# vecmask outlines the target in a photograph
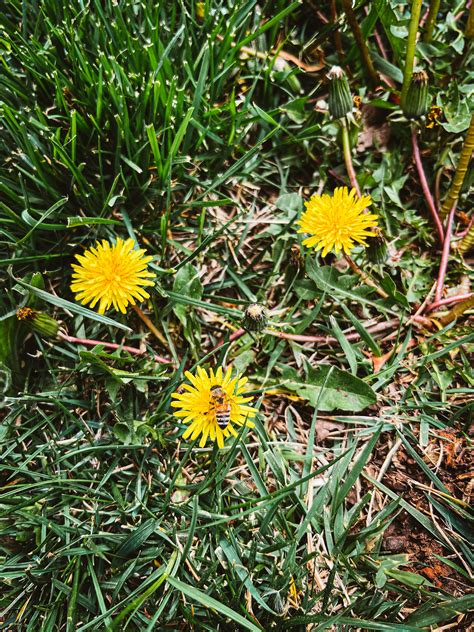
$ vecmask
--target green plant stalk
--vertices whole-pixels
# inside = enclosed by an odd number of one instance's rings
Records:
[[[341,122],[342,144],[343,148],[343,152],[346,169],[348,174],[351,186],[353,188],[356,190],[358,196],[361,197],[361,193],[360,188],[358,184],[357,179],[353,165],[352,159],[351,149],[348,128],[347,121],[344,117]]]
[[[460,155],[459,160],[451,186],[440,210],[440,216],[442,220],[447,216],[453,206],[456,205],[464,180],[474,148],[474,115],[473,113]]]
[[[356,16],[352,6],[352,0],[342,0],[344,10],[346,17],[355,39],[361,56],[362,63],[368,78],[371,84],[375,85],[379,82],[379,78],[374,66],[367,46],[366,39],[362,33]]]
[[[412,5],[406,53],[401,96],[402,102],[405,97],[410,83],[414,65],[414,59],[416,47],[416,41],[418,30],[422,4],[422,0],[413,0]]]
[[[434,27],[436,22],[436,18],[439,11],[440,0],[430,0],[429,15],[426,23],[425,32],[423,38],[424,42],[430,42],[432,39]]]

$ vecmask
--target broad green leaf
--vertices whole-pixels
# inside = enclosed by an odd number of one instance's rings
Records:
[[[361,411],[376,402],[376,395],[372,388],[362,380],[347,372],[328,365],[321,365],[315,369],[309,366],[306,378],[301,378],[295,369],[289,368],[283,372],[280,384],[285,386],[289,390],[295,392],[301,397],[309,401],[311,405],[315,406],[322,388],[331,369],[331,373],[328,378],[319,403],[319,410],[324,411],[341,410],[355,412]]]
[[[294,216],[298,212],[302,211],[303,207],[303,201],[300,195],[296,193],[284,193],[278,197],[275,203],[276,208]]]
[[[375,307],[379,311],[392,312],[381,304],[366,298],[363,292],[366,288],[363,290],[352,290],[354,282],[352,278],[346,275],[342,275],[334,268],[330,266],[318,266],[314,258],[307,258],[306,270],[308,275],[315,283],[319,289],[326,292],[330,295],[348,299]]]
[[[175,277],[173,287],[173,292],[182,296],[198,301],[202,298],[203,290],[202,284],[200,280],[198,271],[191,263],[187,263],[186,265],[179,269]],[[184,326],[186,323],[186,315],[190,310],[190,306],[182,303],[178,303],[172,308]]]

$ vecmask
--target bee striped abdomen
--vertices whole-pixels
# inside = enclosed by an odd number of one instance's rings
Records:
[[[219,386],[211,386],[210,401],[217,425],[223,430],[227,427],[230,422],[231,406],[223,389]]]

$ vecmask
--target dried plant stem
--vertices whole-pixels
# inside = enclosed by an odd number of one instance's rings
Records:
[[[439,318],[440,323],[444,326],[448,325],[465,312],[469,309],[474,307],[474,294],[471,297],[461,302],[456,304],[446,315]]]
[[[351,151],[348,127],[347,121],[344,118],[341,122],[341,127],[342,139],[343,151],[346,170],[348,174],[351,186],[353,188],[356,190],[358,197],[361,197],[361,193],[353,165]]]
[[[448,218],[445,235],[439,271],[437,285],[435,295],[435,303],[439,302],[441,299],[447,267],[450,249],[451,235],[455,208],[455,204],[452,208]]]
[[[160,342],[168,349],[168,343],[165,338],[152,322],[149,317],[145,315],[141,309],[136,305],[132,307],[139,317]]]
[[[466,135],[459,159],[458,165],[450,188],[441,208],[440,213],[441,219],[444,219],[452,208],[456,205],[464,180],[474,148],[474,114],[472,114],[469,128]]]
[[[342,0],[342,3],[346,17],[357,44],[361,57],[362,63],[368,78],[371,84],[375,85],[379,82],[379,78],[374,66],[367,47],[366,39],[362,33],[360,26],[352,6],[352,0]]]
[[[473,39],[474,37],[474,2],[471,1],[471,4],[465,31],[465,35],[466,39]]]
[[[422,4],[422,0],[413,0],[411,10],[411,14],[408,37],[405,61],[403,80],[401,96],[402,102],[406,95],[410,83],[413,70],[417,36]]]
[[[457,246],[458,251],[464,254],[470,250],[474,247],[474,223],[471,223],[467,233],[463,237],[458,243]]]
[[[354,262],[349,255],[345,254],[344,257],[347,262],[352,270],[357,273],[366,284],[375,289],[378,294],[383,298],[388,298],[389,295],[381,288],[377,284],[377,283]]]
[[[117,350],[118,349],[122,349],[133,355],[146,355],[147,352],[133,347],[114,343],[91,339],[86,339],[74,337],[61,332],[59,332],[58,337],[66,342],[88,346],[94,346],[101,345],[106,348]],[[157,363],[168,364],[172,364],[172,360],[153,354],[154,359]]]
[[[379,482],[381,482],[386,472],[402,443],[402,439],[398,439],[391,447],[380,469],[376,479]],[[376,494],[374,493],[371,498],[367,512],[366,525],[369,526],[372,521],[372,515]]]
[[[429,13],[428,18],[426,23],[425,32],[423,38],[424,42],[430,42],[432,38],[434,28],[438,12],[439,12],[440,0],[430,0]]]
[[[435,204],[428,185],[425,174],[418,144],[418,132],[417,128],[414,124],[412,127],[412,141],[413,155],[417,170],[427,205],[437,230],[440,241],[442,244],[444,240],[444,232],[442,224]]]

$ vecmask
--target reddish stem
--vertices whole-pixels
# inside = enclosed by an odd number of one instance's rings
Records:
[[[454,204],[449,214],[444,242],[438,277],[434,304],[438,303],[441,299],[447,267],[450,249],[451,236],[453,221],[456,205]]]
[[[312,336],[297,334],[286,333],[267,329],[263,333],[284,339],[300,342],[333,343],[337,343],[338,341],[334,336]],[[381,332],[394,326],[398,325],[398,319],[392,319],[385,322],[375,324],[367,328],[367,332],[374,333]],[[239,338],[245,334],[246,330],[242,329],[238,329],[230,335],[228,340],[222,340],[212,349],[213,351],[221,346],[226,342],[230,342]],[[352,333],[346,334],[346,339],[350,341],[357,340],[361,337],[356,331]]]
[[[228,339],[223,339],[219,341],[211,351],[214,351],[220,347],[227,342],[231,342],[241,337],[246,333],[245,329],[240,328],[235,331],[231,334],[230,334]]]
[[[71,343],[80,344],[87,346],[92,346],[101,345],[107,348],[114,349],[122,349],[134,355],[145,355],[147,352],[136,348],[124,345],[121,345],[114,343],[97,340],[77,338],[60,332],[59,337],[63,340]],[[167,364],[173,364],[171,360],[159,356],[153,353],[154,360],[158,363]]]
[[[271,335],[281,338],[301,342],[332,343],[336,343],[338,342],[337,338],[330,336],[311,336],[287,333],[271,330],[265,330],[265,333]],[[385,330],[398,325],[398,319],[392,319],[385,322],[375,324],[367,328],[367,332],[374,333],[385,331]],[[359,340],[360,336],[358,332],[352,332],[354,333],[345,334],[345,338],[349,341]]]
[[[444,243],[444,233],[442,224],[432,196],[427,182],[420,154],[417,136],[417,129],[414,125],[412,128],[412,141],[413,155],[427,205],[438,232],[439,238],[441,243]]]
[[[455,235],[456,239],[460,239],[464,237],[469,233],[474,222],[474,216],[470,221],[466,229],[460,232]]]
[[[445,298],[433,303],[429,306],[428,311],[431,311],[441,306],[459,302],[468,299],[474,295],[473,293],[468,293],[466,294],[458,295]]]

